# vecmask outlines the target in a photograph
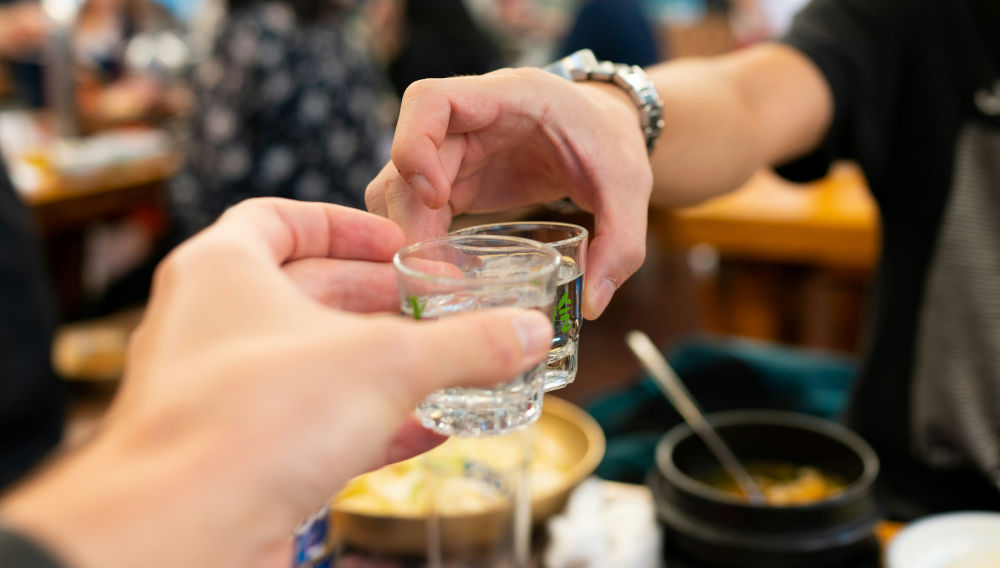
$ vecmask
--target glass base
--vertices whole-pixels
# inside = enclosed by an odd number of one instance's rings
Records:
[[[545,373],[545,380],[544,391],[549,392],[566,387],[574,381],[577,371],[577,352],[575,344],[570,344],[561,350],[563,353],[553,350],[550,352]],[[554,358],[560,354],[564,355],[560,358]]]
[[[544,372],[535,372],[535,378],[527,385],[521,384],[515,388],[499,387],[495,389],[451,388],[435,391],[417,406],[417,415],[424,427],[442,435],[464,437],[481,437],[502,435],[522,429],[535,422],[541,416]]]

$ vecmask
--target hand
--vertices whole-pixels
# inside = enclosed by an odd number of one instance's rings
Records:
[[[3,522],[40,540],[71,564],[82,568],[128,566],[288,566],[291,534],[297,523],[328,500],[347,479],[366,470],[408,455],[426,441],[413,429],[404,437],[411,445],[401,445],[399,433],[415,404],[432,390],[455,384],[486,385],[504,380],[543,359],[551,340],[551,322],[538,312],[510,309],[473,312],[431,322],[417,322],[394,315],[346,313],[320,304],[316,298],[369,311],[387,306],[386,295],[396,296],[385,264],[404,239],[392,222],[348,208],[274,199],[250,200],[229,210],[217,223],[171,253],[157,271],[147,313],[130,346],[126,379],[99,436],[77,455],[63,461],[14,494],[0,510]]]
[[[647,209],[653,180],[644,139],[639,127],[636,108],[621,89],[607,84],[570,82],[537,69],[505,69],[481,76],[418,81],[404,95],[390,161],[368,187],[366,199],[369,210],[399,223],[410,242],[446,233],[453,214],[492,211],[568,197],[595,216],[596,231],[589,252],[582,314],[591,320],[602,313],[615,290],[641,265],[644,258]]]

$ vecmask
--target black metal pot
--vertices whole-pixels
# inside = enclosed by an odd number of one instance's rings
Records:
[[[872,490],[880,466],[871,446],[850,430],[832,422],[798,414],[764,410],[743,410],[712,414],[708,418],[741,461],[763,460],[808,464],[842,477],[849,483],[839,495],[813,504],[792,506],[755,505],[698,481],[720,465],[687,425],[676,426],[665,434],[657,446],[657,467],[649,479],[660,521],[665,526],[665,554],[673,566],[724,567],[810,568],[878,566],[878,549],[873,530],[880,516]]]

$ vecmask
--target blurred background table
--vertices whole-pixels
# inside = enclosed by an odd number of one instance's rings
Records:
[[[786,263],[801,263],[834,268],[867,269],[875,264],[879,243],[877,211],[860,170],[852,164],[840,163],[823,180],[804,185],[789,183],[769,170],[762,170],[735,192],[700,205],[676,211],[676,231],[682,242],[692,246],[701,243],[709,244],[725,257]]]
[[[159,206],[165,183],[177,169],[178,157],[170,152],[126,163],[117,164],[85,176],[56,176],[39,185],[38,189],[25,195],[25,200],[31,209],[38,225],[44,234],[50,235],[77,228],[101,219],[129,213],[137,206],[150,205]]]
[[[180,155],[173,138],[166,130],[139,125],[109,130],[92,135],[68,138],[57,135],[52,113],[8,110],[0,114],[0,148],[15,186],[32,213],[40,232],[63,318],[70,320],[91,315],[88,306],[110,281],[147,258],[164,235],[166,220],[163,200],[167,182],[180,165]],[[112,234],[122,235],[126,238],[111,238]]]
[[[878,212],[860,170],[853,164],[837,164],[825,179],[806,185],[788,183],[771,171],[761,171],[737,191],[695,207],[671,211],[654,208],[651,222],[666,243],[688,250],[689,265],[696,280],[703,322],[708,330],[849,352],[857,351],[862,309],[879,249]]]

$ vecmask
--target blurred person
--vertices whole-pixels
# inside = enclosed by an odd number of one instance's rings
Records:
[[[286,566],[291,558],[291,538],[296,524],[327,502],[348,479],[369,469],[412,456],[441,442],[442,438],[423,429],[409,412],[427,393],[449,385],[491,385],[537,364],[546,354],[553,334],[549,318],[535,310],[491,309],[423,323],[400,317],[391,257],[404,241],[401,230],[389,221],[364,212],[334,205],[256,198],[230,209],[216,224],[174,250],[158,269],[150,305],[130,344],[128,369],[120,390],[96,438],[13,491],[0,505],[0,565],[30,568],[62,566],[78,568],[153,567]]]
[[[62,399],[58,380],[51,367],[49,354],[56,318],[54,298],[30,212],[20,199],[9,179],[4,162],[0,159],[0,490],[22,476],[47,455],[60,441],[62,433]],[[46,38],[47,23],[37,4],[22,3],[0,6],[0,57],[16,57],[38,47]]]
[[[128,40],[142,31],[174,27],[175,23],[166,9],[150,0],[86,0],[80,7],[73,26],[74,46],[75,55],[82,66],[99,76],[101,82],[109,82],[124,75],[126,71],[124,58]]]
[[[587,0],[581,3],[560,49],[560,55],[564,56],[582,49],[591,49],[598,59],[633,65],[649,66],[662,60],[653,25],[646,16],[637,0]]]
[[[150,0],[88,0],[82,4],[73,22],[72,38],[73,70],[80,124],[76,125],[84,134],[129,122],[144,121],[157,121],[184,111],[187,104],[186,91],[151,74],[128,69],[125,60],[125,51],[130,40],[140,33],[176,28],[176,24],[166,11]],[[0,58],[8,59],[12,66],[18,104],[30,108],[41,108],[47,104],[44,83],[45,47],[53,24],[44,13],[40,2],[19,1],[10,3],[0,0]]]
[[[18,59],[38,49],[43,45],[48,34],[48,23],[39,3],[33,2],[14,2],[10,3],[0,3],[0,59]]]
[[[478,77],[426,81],[412,85],[403,102],[391,159],[367,191],[368,209],[400,222],[411,241],[445,232],[454,214],[494,210],[567,197],[596,215],[583,301],[584,316],[597,318],[618,288],[643,262],[648,201],[652,192],[660,204],[692,204],[732,190],[763,166],[772,165],[792,181],[807,181],[823,176],[834,159],[854,159],[863,169],[881,212],[882,242],[862,368],[846,418],[879,451],[890,513],[904,519],[939,510],[1000,508],[1000,310],[994,288],[1000,277],[997,189],[1000,185],[1000,12],[1000,3],[988,0],[815,0],[799,14],[782,42],[766,43],[714,58],[679,60],[647,70],[661,97],[664,128],[654,151],[647,157],[647,135],[636,126],[637,108],[624,88],[597,81],[571,82],[536,69],[504,70]]]
[[[477,23],[463,0],[377,0],[373,11],[378,20],[377,32],[381,37],[375,40],[385,46],[382,56],[387,60],[388,75],[400,97],[410,84],[421,79],[485,73],[504,66],[499,46],[491,35]]]
[[[171,184],[169,197],[172,220],[180,237],[186,237],[210,224],[229,206],[253,196],[274,196],[335,203],[363,209],[363,190],[386,157],[391,132],[378,113],[389,88],[364,44],[351,32],[348,7],[323,0],[291,0],[287,2],[260,0],[229,0],[229,11],[223,22],[211,56],[199,66],[194,76],[195,104],[185,166]]]
[[[807,0],[731,0],[732,5],[730,20],[733,28],[733,32],[739,43],[745,45],[781,36],[787,32],[794,16],[807,2]]]
[[[56,320],[56,311],[53,293],[30,214],[13,187],[0,160],[0,491],[22,476],[43,459],[62,440],[62,395],[59,383],[50,363],[50,348]]]
[[[41,77],[40,54],[49,33],[49,23],[38,1],[0,1],[0,62],[6,62],[10,67],[15,96],[19,104],[34,108],[43,105],[43,94],[41,90]]]
[[[88,133],[136,122],[157,123],[186,111],[190,103],[186,88],[150,69],[138,69],[130,67],[127,60],[127,49],[133,41],[143,35],[178,29],[179,25],[165,8],[152,0],[88,0],[82,4],[73,25],[73,49],[78,112],[81,131]]]

